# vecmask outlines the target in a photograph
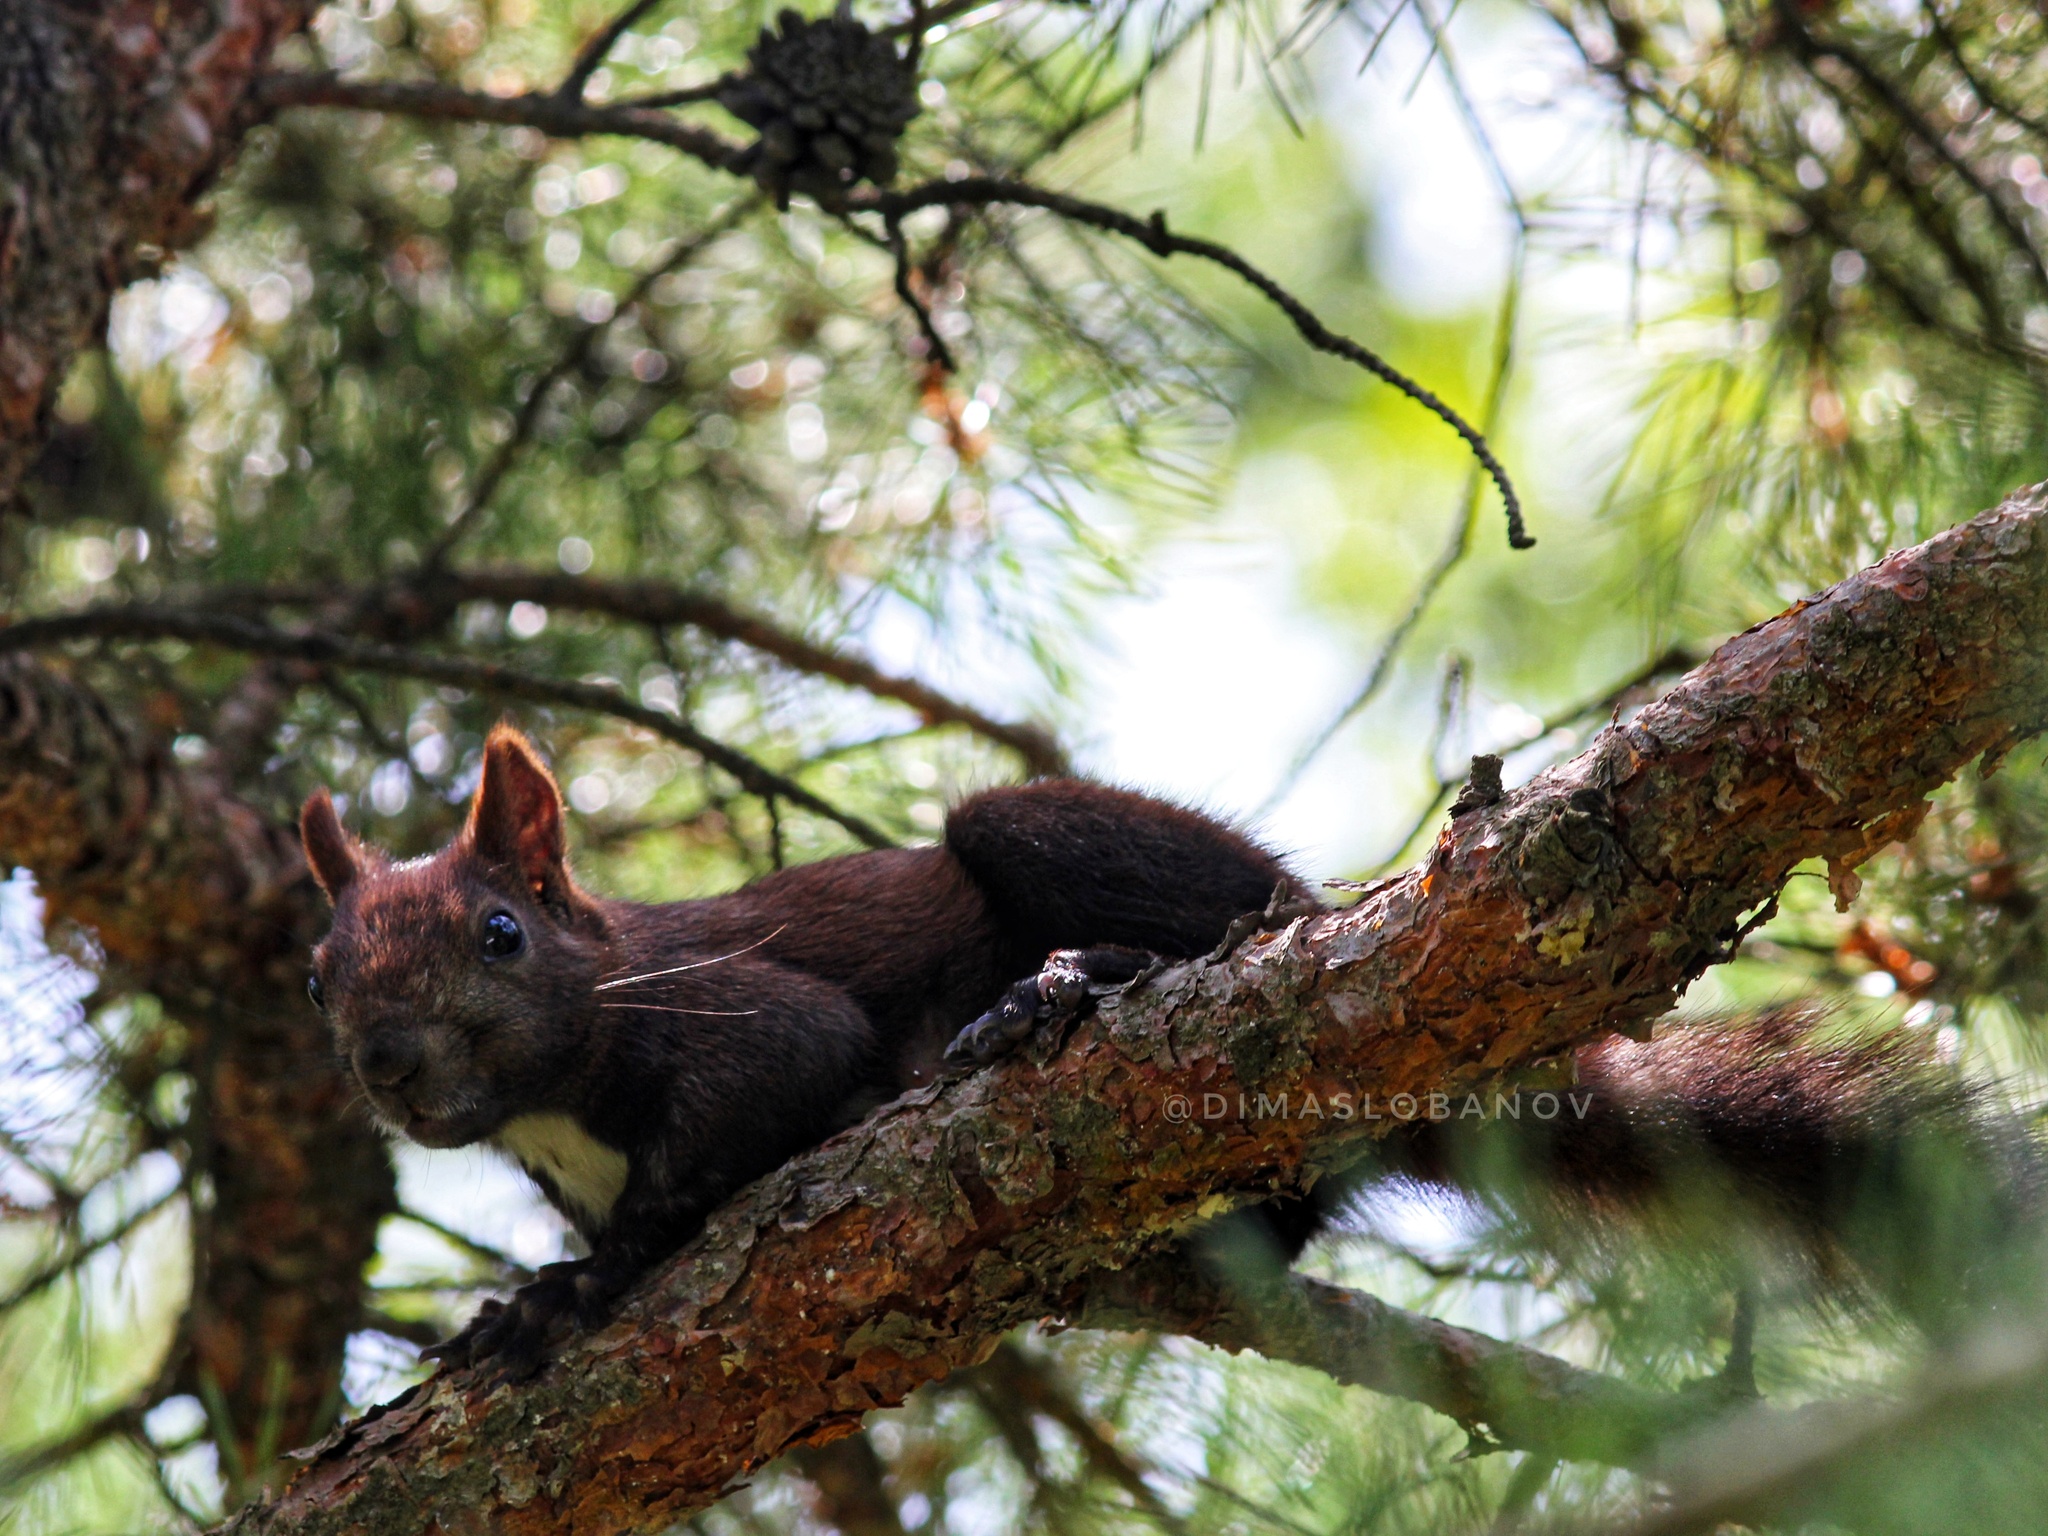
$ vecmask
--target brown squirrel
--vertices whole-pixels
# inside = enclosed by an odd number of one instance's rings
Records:
[[[466,826],[432,857],[398,863],[348,836],[325,790],[307,800],[300,823],[309,866],[336,909],[308,985],[373,1113],[391,1131],[433,1148],[489,1142],[514,1157],[590,1245],[590,1257],[554,1265],[429,1353],[458,1366],[489,1357],[507,1378],[532,1373],[556,1318],[596,1326],[636,1277],[699,1231],[708,1213],[745,1184],[939,1070],[994,1060],[1038,1028],[1077,1017],[1094,990],[1130,982],[1155,958],[1203,955],[1261,910],[1314,910],[1313,897],[1276,855],[1212,818],[1142,795],[1068,779],[984,791],[953,808],[939,846],[852,854],[784,870],[721,897],[651,905],[593,897],[570,876],[558,787],[523,735],[502,726],[491,734]],[[1784,1012],[1740,1025],[1683,1031],[1645,1047],[1614,1040],[1580,1053],[1592,1110],[1525,1133],[1517,1158],[1598,1202],[1637,1208],[1704,1158],[1826,1246],[1858,1248],[1851,1212],[1872,1181],[1898,1183],[1901,1145],[1913,1135],[1982,1139],[1976,1106],[1924,1053],[1819,1049]],[[1487,1192],[1486,1180],[1445,1136],[1418,1125],[1393,1150],[1393,1174]],[[1254,1221],[1291,1257],[1322,1225],[1334,1201],[1326,1192],[1260,1206]]]
[[[1075,1015],[1091,987],[1128,982],[1155,956],[1188,957],[1211,950],[1233,921],[1272,898],[1311,899],[1275,856],[1211,818],[1147,797],[1080,781],[1050,780],[982,792],[952,809],[940,846],[854,854],[787,869],[719,898],[650,905],[592,897],[569,874],[558,786],[522,735],[500,726],[486,742],[482,775],[464,830],[433,857],[397,863],[349,837],[324,790],[308,799],[300,822],[308,864],[336,909],[308,985],[372,1111],[389,1130],[435,1148],[489,1141],[515,1158],[591,1246],[589,1258],[554,1265],[434,1352],[456,1365],[491,1355],[514,1378],[538,1366],[549,1323],[567,1312],[594,1326],[636,1276],[680,1245],[738,1188],[942,1068],[994,1059],[1048,1020]]]

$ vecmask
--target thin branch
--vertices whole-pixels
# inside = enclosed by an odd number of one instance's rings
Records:
[[[691,750],[723,770],[751,794],[775,794],[837,824],[872,848],[891,847],[894,842],[865,820],[831,805],[807,788],[674,717],[639,704],[617,686],[555,679],[498,663],[443,656],[311,630],[287,631],[228,615],[146,606],[91,610],[0,625],[0,654],[38,649],[77,639],[178,639],[252,654],[291,657],[319,664],[416,678],[537,703],[563,705],[619,718]]]
[[[849,200],[849,207],[871,209],[889,220],[927,206],[1008,204],[1042,209],[1068,221],[1126,237],[1160,257],[1191,255],[1232,272],[1282,310],[1309,347],[1352,363],[1408,396],[1454,429],[1494,481],[1503,498],[1511,545],[1520,550],[1534,546],[1524,524],[1520,501],[1505,470],[1480,432],[1444,401],[1361,344],[1330,329],[1306,304],[1231,248],[1209,240],[1171,233],[1162,210],[1143,220],[1117,209],[1006,178],[984,176],[928,183],[899,192],[881,192]]]
[[[141,1433],[146,1404],[133,1400],[95,1415],[68,1432],[8,1454],[0,1455],[0,1493],[77,1457],[114,1438]]]
[[[729,72],[697,86],[624,98],[611,105],[621,108],[651,110],[699,103],[718,99],[726,89],[743,77],[739,72]]]
[[[416,1225],[438,1237],[460,1251],[496,1269],[509,1280],[523,1282],[533,1277],[532,1269],[503,1252],[433,1218],[410,1208],[402,1208],[395,1214],[401,1219]]]
[[[318,584],[260,586],[209,592],[205,601],[251,608],[275,606],[342,607],[371,614],[390,606],[423,605],[442,618],[461,603],[530,601],[552,609],[599,613],[658,630],[682,624],[774,657],[795,670],[819,676],[906,705],[930,725],[959,725],[1013,750],[1033,774],[1056,775],[1070,771],[1064,752],[1051,732],[1035,723],[1002,721],[912,678],[882,670],[862,657],[808,640],[756,614],[736,609],[719,598],[655,580],[573,576],[558,571],[489,568],[446,570],[419,586],[404,581],[387,588],[338,589]]]
[[[1691,119],[1678,105],[1653,91],[1631,73],[1625,56],[1595,58],[1567,12],[1547,2],[1538,7],[1577,51],[1588,70],[1607,79],[1628,105],[1640,104],[1671,128],[1681,147],[1710,164],[1718,164],[1738,172],[1797,212],[1840,249],[1858,249],[1866,260],[1873,285],[1892,296],[1916,325],[1941,334],[1992,357],[2032,358],[2028,350],[2003,329],[1988,333],[1964,329],[1941,319],[1941,293],[1918,290],[1909,274],[1879,252],[1861,247],[1821,192],[1807,190],[1767,160],[1743,156],[1731,135]]]
[[[450,121],[472,121],[531,127],[558,137],[615,135],[648,139],[681,151],[718,170],[744,176],[744,146],[718,134],[633,104],[595,105],[566,99],[549,92],[500,97],[429,82],[343,80],[330,73],[286,73],[263,76],[251,94],[259,105],[272,110],[293,107],[333,107]]]
[[[762,203],[760,195],[740,197],[715,216],[704,230],[677,245],[665,258],[640,275],[607,319],[580,328],[555,362],[538,377],[516,415],[512,431],[478,476],[465,503],[428,550],[423,563],[426,572],[438,572],[458,543],[484,514],[516,459],[530,439],[556,383],[585,364],[597,340],[616,319],[636,307],[660,279],[684,267],[712,243],[738,225]]]
[[[949,374],[957,372],[957,366],[949,348],[936,329],[928,306],[914,290],[913,268],[899,219],[889,217],[886,221],[887,247],[893,259],[895,292],[914,316],[933,362]]]
[[[579,52],[572,66],[555,93],[558,98],[568,102],[581,103],[588,80],[603,63],[620,39],[630,28],[664,0],[633,0],[611,22],[590,38]]]
[[[1481,416],[1482,431],[1490,435],[1498,426],[1515,360],[1515,342],[1530,233],[1528,214],[1459,75],[1447,41],[1424,0],[1415,0],[1417,11],[1436,43],[1435,50],[1470,134],[1490,168],[1516,227],[1495,330],[1494,359]],[[1346,724],[1371,703],[1392,675],[1393,663],[1448,578],[1469,554],[1479,498],[1477,474],[1465,488],[1450,538],[1416,590],[1403,617],[1387,632],[1362,684],[1316,736],[1303,746],[1261,805],[1259,814],[1266,814],[1288,796],[1310,764]]]
[[[2041,140],[2048,141],[2048,122],[2030,115],[2003,99],[1993,86],[1979,75],[1963,51],[1960,40],[1946,22],[1933,0],[1923,0],[1922,13],[1928,21],[1931,31],[1970,90],[1987,108]]]
[[[63,1254],[48,1261],[21,1278],[0,1295],[0,1314],[10,1310],[44,1288],[71,1273],[92,1256],[118,1244],[133,1233],[141,1224],[184,1193],[183,1181],[145,1203],[97,1236],[72,1246]]]
[[[1615,710],[1626,697],[1657,677],[1684,670],[1695,664],[1698,657],[1683,648],[1673,648],[1647,663],[1597,697],[1571,705],[1541,720],[1535,729],[1514,742],[1502,744],[1494,750],[1502,754],[1530,746],[1555,731],[1591,715]],[[1384,860],[1373,867],[1375,875],[1383,874],[1401,860],[1415,840],[1435,820],[1451,791],[1464,782],[1464,775],[1447,777],[1439,773],[1434,794],[1418,817]]]
[[[885,1483],[886,1470],[867,1433],[858,1432],[825,1445],[805,1447],[793,1453],[789,1461],[811,1486],[813,1510],[837,1536],[907,1536],[895,1503],[890,1497]]]
[[[1120,1487],[1138,1506],[1169,1530],[1185,1530],[1185,1523],[1168,1509],[1147,1481],[1143,1471],[1116,1442],[1111,1430],[1086,1412],[1046,1363],[1026,1353],[1012,1340],[1005,1340],[985,1364],[974,1373],[975,1385],[984,1397],[997,1396],[1055,1421],[1076,1440],[1090,1468]]]
[[[930,6],[914,6],[912,15],[904,20],[881,29],[881,35],[893,37],[917,37],[923,32],[988,4],[990,0],[942,0],[941,4]]]
[[[84,1194],[72,1187],[62,1174],[44,1164],[28,1143],[4,1126],[0,1124],[0,1152],[5,1152],[50,1191],[52,1204],[60,1210],[75,1210]]]
[[[447,1337],[447,1329],[425,1321],[401,1318],[381,1309],[366,1308],[360,1318],[361,1329],[387,1335],[392,1338],[424,1348],[440,1343]]]
[[[1392,673],[1394,661],[1448,577],[1468,554],[1473,520],[1470,502],[1460,508],[1449,540],[1414,593],[1403,616],[1385,635],[1363,682],[1342,707],[1336,711],[1320,731],[1301,748],[1259,808],[1259,815],[1267,814],[1294,789],[1304,771],[1338,733],[1377,696]]]
[[[320,669],[320,687],[347,709],[356,720],[366,737],[379,753],[389,760],[411,762],[405,741],[387,731],[376,718],[369,702],[361,693],[331,669]]]
[[[1809,64],[1824,57],[1842,65],[1891,113],[1901,126],[1944,164],[1986,205],[1996,225],[2028,263],[2043,289],[2048,287],[2048,266],[2011,209],[1995,195],[1973,166],[1953,149],[1905,93],[1846,44],[1820,38],[1807,27],[1797,5],[1787,0],[1777,0],[1773,12],[1801,59]]]

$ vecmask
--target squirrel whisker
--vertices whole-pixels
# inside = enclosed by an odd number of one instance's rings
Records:
[[[641,1011],[656,1011],[690,1015],[728,1017],[754,1017],[761,1011],[757,1009],[741,1010],[714,1010],[681,1008],[639,1003],[609,1003],[597,1005],[602,1008]]]
[[[716,957],[666,969],[618,979],[598,984],[593,990],[604,991],[710,966],[738,957],[772,942],[789,925],[783,924],[763,938],[741,948]]]

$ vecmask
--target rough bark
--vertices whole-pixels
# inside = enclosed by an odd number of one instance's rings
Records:
[[[278,40],[301,27],[313,8],[309,0],[114,0],[89,7],[52,0],[14,0],[0,7],[0,505],[6,505],[46,434],[51,404],[72,357],[99,334],[109,299],[152,254],[189,242],[201,225],[193,201],[218,171],[253,115],[250,91]]]
[[[2048,614],[2048,488],[2037,488],[1732,640],[1667,694],[1577,759],[1448,825],[1422,867],[1373,889],[1355,906],[1260,936],[1230,959],[1176,966],[1079,1029],[1061,1050],[909,1096],[751,1188],[640,1293],[610,1328],[570,1343],[535,1382],[495,1392],[474,1374],[444,1375],[330,1438],[278,1500],[238,1517],[242,1532],[649,1531],[670,1525],[785,1449],[846,1433],[864,1414],[987,1354],[1004,1330],[1033,1319],[1081,1315],[1100,1276],[1162,1251],[1198,1222],[1246,1198],[1303,1185],[1400,1111],[1397,1094],[1462,1096],[1607,1030],[1644,1025],[1728,948],[1801,860],[1824,858],[1845,890],[1852,866],[1916,824],[1928,792],[1972,760],[2041,727],[2048,703],[2040,641]]]
[[[374,1250],[377,1221],[394,1206],[394,1185],[382,1142],[351,1105],[322,1022],[304,999],[305,953],[326,916],[291,834],[125,729],[89,691],[54,670],[16,658],[0,659],[0,867],[32,870],[53,921],[76,923],[94,935],[114,969],[160,995],[186,1031],[179,1064],[197,1080],[196,1115],[187,1129],[194,1171],[208,1195],[196,1208],[198,1270],[177,1387],[217,1395],[234,1427],[232,1450],[253,1478],[276,1450],[298,1443],[333,1421],[345,1341],[361,1314],[363,1269]]]

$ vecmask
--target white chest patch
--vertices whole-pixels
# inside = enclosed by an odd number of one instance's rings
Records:
[[[627,1155],[596,1140],[570,1115],[552,1113],[519,1116],[505,1123],[491,1141],[519,1162],[529,1173],[546,1178],[579,1226],[601,1229],[625,1187],[628,1175]]]

